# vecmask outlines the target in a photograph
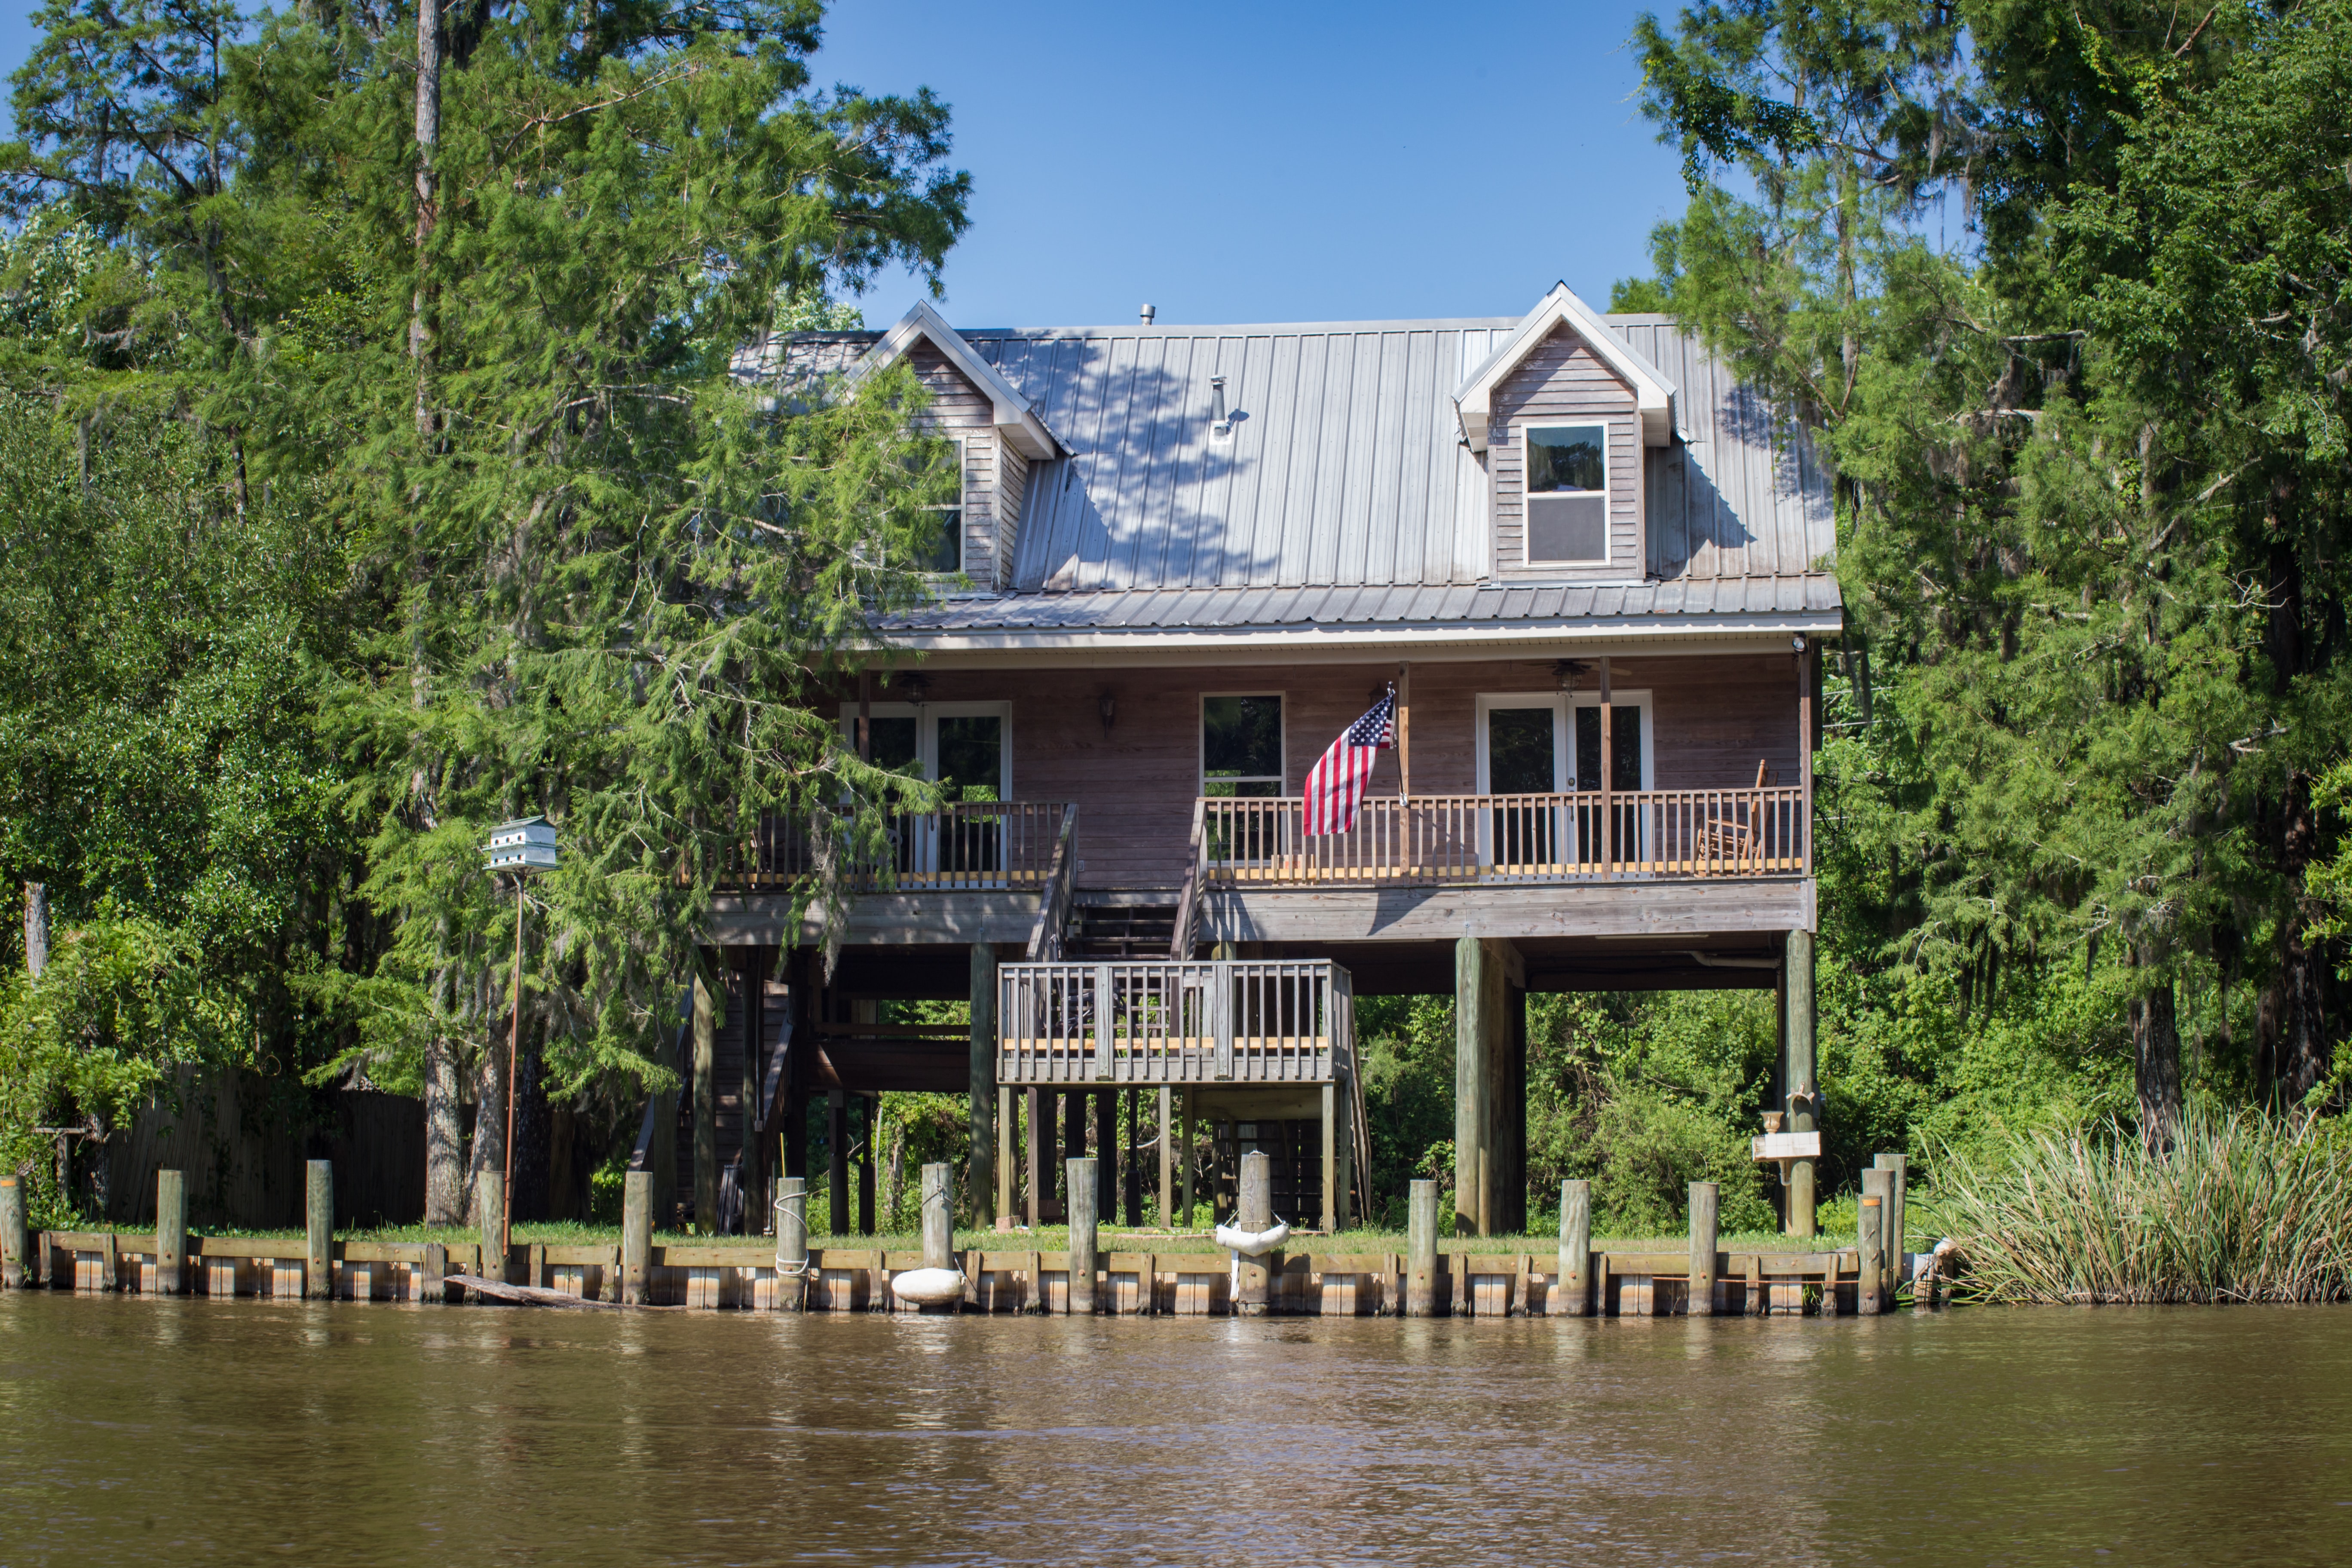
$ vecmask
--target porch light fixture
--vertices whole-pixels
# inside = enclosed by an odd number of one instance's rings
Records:
[[[1098,710],[1105,737],[1108,738],[1115,723],[1116,709],[1116,698],[1111,692],[1106,691],[1098,698]]]
[[[560,859],[556,827],[541,816],[504,822],[493,831],[485,851],[485,869],[494,875],[510,871],[515,877],[517,920],[507,1096],[499,1269],[503,1279],[507,1256],[510,1250],[515,1101],[520,1021],[525,880],[530,872],[555,870]]]
[[[908,700],[919,704],[924,701],[928,688],[928,677],[917,672],[907,672],[896,676],[894,679],[906,692]]]

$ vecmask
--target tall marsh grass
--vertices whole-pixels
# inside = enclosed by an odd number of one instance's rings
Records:
[[[1968,1262],[1970,1285],[1982,1300],[2040,1303],[2296,1302],[2342,1300],[2352,1295],[2352,1142],[2336,1124],[2245,1111],[2189,1111],[2172,1151],[2151,1156],[2133,1131],[2113,1123],[2084,1129],[2022,1134],[1969,1152],[1939,1151],[1934,1193],[1921,1203],[1927,1219],[1953,1238]]]

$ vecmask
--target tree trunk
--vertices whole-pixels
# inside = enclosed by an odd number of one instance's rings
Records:
[[[419,0],[414,135],[417,150],[415,181],[415,216],[414,237],[415,274],[410,340],[415,376],[415,422],[420,441],[430,443],[435,430],[430,383],[433,341],[432,301],[426,262],[427,247],[437,220],[437,178],[436,166],[440,129],[443,26],[441,0]]]
[[[543,1081],[541,1032],[526,1025],[517,1071],[514,1167],[514,1189],[510,1219],[538,1221],[552,1217],[550,1205],[551,1142],[551,1110]]]
[[[26,972],[31,979],[39,980],[45,972],[49,955],[50,921],[45,883],[29,881],[25,884],[24,940]]]
[[[461,1079],[455,1044],[437,1033],[426,1046],[424,1079],[424,1103],[426,1148],[425,1225],[453,1226],[464,1224],[468,1204],[464,1150]]]
[[[502,1049],[485,1050],[475,1075],[477,1113],[467,1173],[467,1226],[477,1226],[479,1223],[478,1206],[479,1177],[483,1172],[502,1173],[504,1168],[506,1050]]]
[[[2177,1141],[2182,1108],[2179,1044],[2173,983],[2168,977],[2126,1005],[2134,1048],[2135,1075],[2142,1142],[2151,1155],[2168,1152]]]
[[[2283,805],[2281,873],[2294,892],[2281,949],[2279,970],[2263,1010],[2267,1061],[2275,1076],[2271,1087],[2276,1097],[2290,1103],[2300,1100],[2331,1074],[2332,1054],[2326,1028],[2324,992],[2326,957],[2309,935],[2312,924],[2326,914],[2304,891],[2307,869],[2318,851],[2317,826],[2307,778],[2299,773],[2291,778]]]

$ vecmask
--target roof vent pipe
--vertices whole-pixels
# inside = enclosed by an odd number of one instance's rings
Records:
[[[1153,325],[1156,315],[1156,307],[1150,303],[1145,303],[1140,306],[1139,315],[1141,324],[1147,326]]]
[[[1213,395],[1213,433],[1221,437],[1231,433],[1231,422],[1228,414],[1225,395],[1225,376],[1216,375],[1211,378]]]

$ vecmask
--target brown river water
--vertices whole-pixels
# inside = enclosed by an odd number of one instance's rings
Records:
[[[2352,1308],[1983,1310],[1858,1321],[1115,1320],[647,1313],[240,1302],[0,1294],[0,1565],[125,1562],[1047,1563],[2352,1563]]]

